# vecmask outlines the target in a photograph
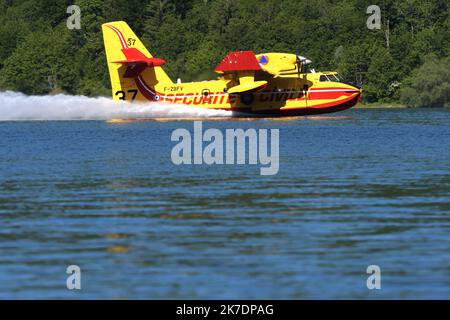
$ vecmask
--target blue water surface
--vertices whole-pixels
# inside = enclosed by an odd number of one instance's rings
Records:
[[[296,120],[220,121],[203,121],[203,128],[280,129],[280,172],[274,176],[261,176],[258,165],[175,166],[171,160],[171,133],[178,128],[194,129],[191,121],[126,123],[87,122],[0,122],[0,299],[286,299],[413,299],[450,298],[450,109],[356,109],[330,116],[301,118]],[[66,287],[66,267],[77,264],[82,269],[82,290],[70,292]],[[378,265],[381,269],[381,290],[369,290],[366,285],[368,265]]]

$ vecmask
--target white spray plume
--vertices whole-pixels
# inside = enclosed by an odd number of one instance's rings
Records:
[[[129,103],[124,101],[118,102],[111,99],[102,97],[96,98],[90,98],[82,96],[73,96],[60,94],[51,96],[29,96],[15,92],[0,92],[0,121],[51,121],[74,120],[107,120],[119,118],[124,119],[147,118],[171,118],[194,117],[229,117],[233,115],[231,111],[205,109],[206,108],[196,108],[184,105],[173,105],[161,103]]]

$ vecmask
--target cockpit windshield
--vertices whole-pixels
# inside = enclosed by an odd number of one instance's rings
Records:
[[[328,78],[332,80],[330,81],[340,82],[340,80],[337,75],[333,74],[329,75],[328,74]]]
[[[321,75],[319,79],[320,82],[343,82],[338,74],[326,74],[322,75]]]

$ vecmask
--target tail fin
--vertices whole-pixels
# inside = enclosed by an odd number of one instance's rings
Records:
[[[158,87],[161,91],[163,87],[173,85],[173,83],[161,67],[165,61],[161,59],[153,58],[152,56],[142,43],[136,36],[126,22],[119,21],[103,24],[102,29],[107,59],[111,82],[113,99],[116,100],[140,101],[151,100],[155,101],[159,100]]]

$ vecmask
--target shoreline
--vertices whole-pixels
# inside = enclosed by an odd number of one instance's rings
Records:
[[[356,109],[446,109],[450,108],[446,106],[438,107],[409,107],[405,105],[394,103],[390,103],[382,104],[378,103],[368,104],[360,103],[355,106],[351,108]]]
[[[411,108],[407,106],[397,103],[384,103],[386,104],[378,103],[358,103],[357,105],[352,108],[361,109],[367,109],[371,108],[373,109],[377,108],[384,109],[402,109]]]

